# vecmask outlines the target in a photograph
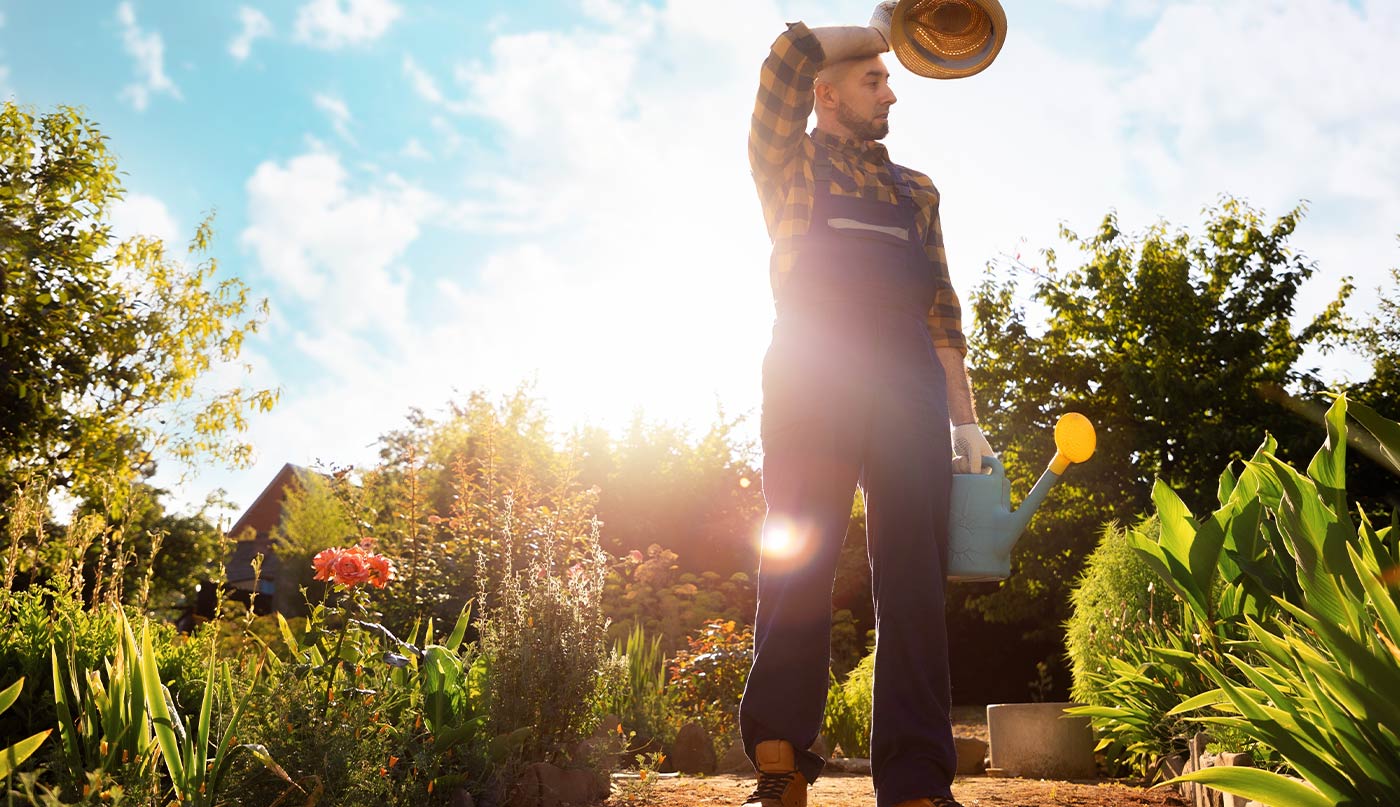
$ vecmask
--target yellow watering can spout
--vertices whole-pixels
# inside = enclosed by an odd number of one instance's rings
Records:
[[[1054,435],[1057,451],[1049,466],[1051,471],[1058,475],[1063,474],[1071,463],[1081,463],[1087,461],[1094,454],[1096,446],[1096,434],[1092,423],[1082,414],[1071,412],[1062,416],[1055,426]]]

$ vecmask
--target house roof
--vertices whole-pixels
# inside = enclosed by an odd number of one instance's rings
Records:
[[[301,475],[313,472],[287,462],[279,471],[234,524],[228,534],[238,540],[226,562],[226,572],[229,583],[236,584],[245,582],[250,583],[253,578],[252,561],[257,554],[263,554],[272,561],[275,553],[271,551],[272,533],[282,518],[282,506],[286,496],[286,489]],[[262,571],[262,579],[275,579],[275,564],[268,564]],[[251,539],[241,539],[250,529],[253,534]]]

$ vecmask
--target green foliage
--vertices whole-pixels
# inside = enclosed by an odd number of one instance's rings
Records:
[[[752,661],[753,630],[733,621],[713,621],[705,625],[700,633],[689,638],[687,647],[677,652],[668,662],[670,687],[676,700],[676,707],[682,719],[696,720],[703,726],[718,748],[724,748],[731,744],[738,729],[738,709]]]
[[[470,617],[463,610],[449,636],[435,636],[431,622],[401,640],[381,624],[370,620],[362,590],[357,590],[339,606],[314,605],[307,617],[290,620],[277,616],[279,638],[265,680],[254,692],[245,717],[246,729],[240,733],[261,752],[231,769],[231,802],[252,806],[273,803],[277,798],[324,799],[326,804],[367,805],[391,803],[444,804],[459,786],[481,791],[488,782],[492,762],[485,730],[485,665],[473,646],[463,644]]]
[[[481,608],[478,626],[487,675],[488,726],[495,737],[517,736],[515,762],[547,761],[561,757],[567,746],[585,737],[592,726],[608,654],[602,592],[607,558],[599,546],[596,521],[580,532],[577,514],[555,512],[539,504],[519,503],[508,493],[494,506],[495,534],[477,564]],[[505,765],[503,772],[513,774],[513,765]]]
[[[1063,411],[1081,411],[1095,424],[1100,448],[1092,461],[1070,474],[1038,514],[1015,550],[1011,577],[993,592],[973,598],[974,607],[994,621],[1038,620],[1047,633],[1067,617],[1068,592],[1105,519],[1129,521],[1148,508],[1151,480],[1161,477],[1192,507],[1203,507],[1215,497],[1214,471],[1234,457],[1238,446],[1257,443],[1268,430],[1287,448],[1301,447],[1308,424],[1283,405],[1289,393],[1310,395],[1324,384],[1317,371],[1299,364],[1306,349],[1335,344],[1343,323],[1341,307],[1352,289],[1345,282],[1334,300],[1296,330],[1293,325],[1300,287],[1315,267],[1290,244],[1303,212],[1297,208],[1271,222],[1243,203],[1227,197],[1208,212],[1197,235],[1159,223],[1138,234],[1125,234],[1112,214],[1087,238],[1063,230],[1066,245],[1085,258],[1076,269],[1061,268],[1053,251],[1045,252],[1045,268],[1035,270],[1031,301],[1049,313],[1044,334],[1033,334],[1013,280],[993,279],[980,286],[971,299],[976,327],[969,335],[971,352],[978,357],[974,382],[984,428],[1001,452],[1012,480],[1013,500],[1025,494],[1053,451],[1052,426]]]
[[[604,590],[605,609],[613,624],[609,634],[615,641],[624,637],[629,625],[640,624],[648,633],[659,637],[663,651],[670,653],[684,646],[687,636],[701,630],[710,621],[734,621],[742,623],[751,619],[755,605],[755,591],[750,575],[738,571],[726,578],[715,572],[694,573],[682,571],[678,554],[657,544],[651,544],[645,551],[633,550],[610,567]]]
[[[667,688],[666,656],[662,648],[660,636],[649,636],[639,622],[634,624],[624,643],[619,642],[612,653],[621,663],[625,671],[619,684],[608,694],[600,705],[600,711],[619,717],[622,726],[640,737],[639,745],[643,747],[673,741],[678,728],[676,724],[673,692]]]
[[[236,439],[250,410],[270,410],[277,393],[240,386],[214,393],[196,386],[216,366],[237,363],[245,339],[259,328],[266,304],[251,306],[246,285],[234,278],[218,279],[218,264],[210,258],[190,265],[168,254],[164,243],[143,236],[115,243],[108,224],[110,206],[123,195],[117,164],[97,126],[72,107],[62,107],[44,115],[5,101],[0,116],[0,312],[0,497],[9,493],[21,473],[43,473],[57,486],[84,492],[109,473],[131,478],[159,454],[189,463],[204,457],[246,464],[251,447]],[[209,250],[212,223],[205,219],[191,240],[190,257],[197,260]]]
[[[1112,522],[1104,526],[1097,546],[1087,559],[1081,576],[1071,594],[1073,612],[1066,624],[1066,647],[1073,679],[1071,697],[1075,702],[1101,706],[1106,702],[1096,688],[1103,676],[1088,677],[1090,673],[1107,674],[1111,660],[1122,658],[1134,648],[1151,646],[1171,631],[1175,606],[1170,595],[1164,596],[1156,591],[1158,578],[1145,559],[1129,544],[1127,530]],[[1156,521],[1146,520],[1135,529],[1151,538],[1157,535]]]
[[[848,756],[869,757],[869,742],[873,710],[874,654],[869,653],[857,664],[843,680],[833,674],[824,714],[823,732],[828,739]]]
[[[1174,713],[1212,712],[1197,719],[1232,729],[1274,747],[1311,788],[1265,771],[1246,775],[1212,768],[1182,777],[1282,807],[1330,804],[1386,804],[1400,801],[1400,740],[1391,727],[1400,724],[1394,693],[1400,690],[1400,602],[1395,580],[1400,571],[1400,510],[1392,515],[1392,524],[1377,530],[1361,508],[1355,521],[1348,511],[1346,475],[1347,407],[1384,453],[1400,457],[1400,424],[1382,418],[1369,408],[1339,396],[1326,416],[1328,439],[1302,474],[1266,450],[1250,463],[1231,494],[1231,503],[1243,503],[1223,522],[1226,563],[1259,532],[1255,528],[1231,529],[1252,510],[1267,512],[1281,539],[1262,550],[1287,556],[1293,583],[1244,615],[1248,634],[1231,652],[1196,659],[1195,666],[1219,687],[1183,702]],[[1150,554],[1181,592],[1189,596],[1198,583],[1193,564],[1181,562],[1183,545]],[[1209,524],[1221,521],[1218,514],[1202,524],[1195,541],[1206,546],[1194,558],[1206,563],[1215,543]],[[1265,588],[1270,581],[1241,565],[1240,575]]]

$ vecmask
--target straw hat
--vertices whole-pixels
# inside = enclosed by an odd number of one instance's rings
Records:
[[[892,49],[901,63],[912,72],[927,77],[942,79],[962,78],[976,74],[991,64],[1001,50],[1006,34],[1006,15],[998,0],[900,0],[892,16],[891,37]]]

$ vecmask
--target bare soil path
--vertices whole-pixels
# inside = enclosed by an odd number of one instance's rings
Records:
[[[1185,803],[1172,791],[1162,789],[1150,791],[1114,782],[1089,783],[979,777],[960,778],[954,785],[954,795],[966,807],[1182,807]],[[657,781],[646,799],[628,802],[612,800],[609,805],[633,804],[654,807],[738,807],[753,788],[753,777],[720,775],[708,777],[688,777],[668,778]],[[867,776],[826,774],[809,791],[810,807],[874,807],[874,794],[871,779]]]
[[[1115,781],[1076,782],[961,776],[953,785],[954,796],[966,807],[1185,807],[1185,803],[1172,788],[1150,790]],[[633,800],[611,799],[608,807],[738,807],[753,788],[754,776],[717,775],[704,777],[659,778],[643,798]],[[809,807],[874,807],[874,791],[870,776],[826,772],[809,792]],[[981,707],[955,707],[953,716],[956,735],[986,740],[985,708]]]

